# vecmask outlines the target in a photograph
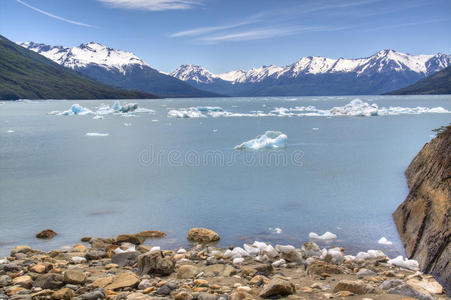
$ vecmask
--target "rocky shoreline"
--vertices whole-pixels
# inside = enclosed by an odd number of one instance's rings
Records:
[[[56,250],[45,252],[25,246],[16,246],[7,258],[0,260],[0,299],[122,299],[137,300],[156,299],[241,300],[270,298],[305,299],[448,299],[441,285],[431,276],[418,272],[418,262],[399,257],[391,260],[380,250],[370,250],[354,256],[346,255],[344,249],[338,248],[320,249],[314,242],[306,242],[299,248],[289,245],[272,245],[261,242],[225,249],[217,248],[211,243],[220,239],[216,232],[203,228],[192,228],[187,237],[193,244],[191,249],[162,250],[156,246],[142,246],[145,239],[165,236],[161,231],[147,231],[136,234],[127,234],[112,238],[83,238],[82,243],[74,245],[70,250]]]

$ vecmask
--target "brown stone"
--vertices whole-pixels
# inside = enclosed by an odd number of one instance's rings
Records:
[[[70,269],[64,273],[64,281],[65,283],[78,284],[82,284],[86,282],[87,278],[86,274],[80,270]]]
[[[194,297],[190,294],[186,292],[183,291],[179,293],[174,296],[174,299],[177,300],[192,300],[193,298]]]
[[[361,295],[373,292],[374,288],[360,280],[355,281],[349,280],[342,280],[338,282],[333,291],[336,293],[342,291],[346,291],[354,293],[352,294],[357,294]]]
[[[139,284],[139,277],[135,275],[136,274],[129,272],[125,272],[127,273],[123,273],[116,275],[103,278],[100,278],[96,280],[92,283],[92,287],[97,288],[102,288],[106,290],[113,290],[130,287],[134,288],[135,287]]]
[[[405,173],[410,191],[406,199],[396,210],[393,215],[397,228],[406,250],[407,256],[418,261],[422,271],[433,274],[447,291],[451,291],[451,269],[449,265],[451,258],[451,208],[451,126],[448,126],[443,132],[426,144],[412,161]]]
[[[166,236],[166,234],[164,232],[160,231],[142,231],[138,233],[137,232],[136,236],[140,236],[146,239],[149,238],[162,238]]]
[[[89,251],[89,248],[86,246],[81,244],[77,244],[72,248],[72,252],[78,252],[85,253]]]
[[[179,267],[177,271],[177,278],[180,279],[188,279],[193,278],[197,275],[198,271],[198,269],[196,266],[192,265],[183,265]]]
[[[13,279],[12,282],[15,285],[17,285],[27,289],[31,288],[33,281],[31,277],[27,275],[23,276],[20,276]]]
[[[169,256],[165,256],[162,251],[154,251],[147,253],[143,254],[138,257],[138,271],[140,275],[148,274],[169,275],[174,271],[175,266],[175,262],[173,258]]]
[[[36,238],[43,239],[50,239],[54,238],[57,234],[57,233],[50,229],[47,229],[42,231],[37,234],[36,233]]]
[[[30,266],[29,270],[36,273],[41,274],[45,273],[46,269],[46,266],[42,264],[35,264],[37,265]]]
[[[68,300],[74,298],[74,294],[72,290],[69,288],[63,288],[57,291],[52,294],[52,299],[66,299]]]
[[[187,239],[193,242],[204,243],[214,242],[219,241],[220,237],[217,233],[212,230],[204,228],[193,228],[189,230]]]
[[[308,274],[312,274],[319,275],[327,273],[328,274],[342,274],[343,272],[338,266],[321,261],[317,260],[315,260],[309,264],[307,268],[307,272]]]
[[[126,242],[138,245],[142,244],[145,240],[145,238],[144,237],[133,234],[122,234],[118,236],[117,235],[116,242],[119,243]]]
[[[275,277],[266,285],[265,285],[260,293],[260,297],[267,298],[275,296],[287,296],[295,293],[296,291],[294,284],[288,280],[284,279],[280,277]]]
[[[229,300],[251,300],[256,299],[248,293],[243,291],[236,291],[230,295]]]

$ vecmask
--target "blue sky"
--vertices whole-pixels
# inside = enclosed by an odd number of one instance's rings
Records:
[[[0,33],[13,41],[34,41],[54,45],[75,46],[85,42],[94,41],[119,49],[133,52],[150,64],[163,71],[172,71],[181,64],[190,63],[204,66],[214,72],[223,72],[235,69],[247,69],[271,64],[282,65],[290,64],[303,56],[324,56],[333,58],[342,57],[351,58],[368,56],[382,49],[392,49],[413,54],[451,53],[451,1],[447,0],[0,0]]]

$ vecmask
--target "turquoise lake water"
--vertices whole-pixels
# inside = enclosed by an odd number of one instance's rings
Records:
[[[104,115],[104,119],[93,119],[93,115],[48,115],[52,111],[65,111],[75,103],[94,111],[103,103],[112,106],[115,101],[37,101],[5,102],[0,105],[0,255],[6,255],[15,245],[22,244],[45,250],[76,244],[82,236],[112,237],[124,233],[133,233],[143,230],[161,230],[167,233],[167,239],[147,240],[147,244],[169,248],[187,246],[186,233],[191,227],[209,227],[221,235],[220,246],[240,245],[245,242],[257,240],[300,246],[312,231],[321,234],[327,231],[335,233],[338,238],[326,244],[342,246],[350,253],[371,249],[381,249],[390,256],[404,253],[391,214],[408,194],[404,172],[411,160],[433,135],[432,129],[449,124],[451,120],[450,113],[430,113],[377,116],[262,116],[278,107],[291,108],[312,105],[323,111],[342,106],[357,98],[380,107],[441,107],[451,111],[451,96],[352,96],[346,97],[225,98],[191,99],[128,100],[155,112]],[[234,147],[263,133],[268,130],[280,131],[288,136],[287,148],[276,151],[237,151]],[[228,112],[249,114],[239,117],[169,118],[168,111],[201,106],[217,106]],[[34,238],[35,233],[48,228],[55,230],[59,235],[51,241],[40,241]],[[390,247],[376,243],[383,236],[394,243]],[[281,228],[280,234],[269,228]]]

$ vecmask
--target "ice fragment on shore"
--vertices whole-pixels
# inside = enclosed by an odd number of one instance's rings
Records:
[[[186,252],[186,250],[182,248],[178,250],[177,253],[178,254],[185,254]]]
[[[0,264],[6,264],[8,261],[6,257],[1,259],[0,260]]]
[[[87,259],[85,257],[75,256],[71,258],[72,263],[77,264],[79,264],[87,262]]]
[[[85,136],[94,137],[104,137],[109,136],[109,133],[101,133],[89,132],[85,134]]]
[[[257,247],[251,245],[245,244],[243,246],[245,251],[251,255],[251,256],[255,256],[259,255],[260,251],[261,250]]]
[[[309,238],[313,239],[324,240],[329,240],[337,238],[337,235],[334,234],[330,232],[327,232],[322,235],[321,236],[316,233],[312,232],[309,233]]]
[[[136,247],[134,245],[130,247],[125,250],[123,250],[120,248],[119,247],[114,250],[115,253],[117,254],[129,252],[134,252],[136,251]]]
[[[378,240],[378,244],[387,245],[392,245],[392,242],[388,240],[384,237],[383,237]]]
[[[287,263],[286,262],[284,259],[280,259],[278,260],[273,262],[272,265],[274,267],[279,267]]]
[[[240,257],[237,257],[233,259],[233,264],[235,265],[239,265],[243,263],[244,262],[244,258]]]
[[[403,256],[397,256],[396,258],[389,260],[388,261],[389,264],[398,266],[404,268],[416,271],[420,270],[419,269],[419,265],[417,261],[415,260],[410,260],[406,258],[404,260]]]
[[[160,251],[161,250],[160,246],[155,246],[151,248],[150,251],[150,252],[153,251]]]
[[[239,150],[252,150],[271,149],[275,149],[286,148],[287,144],[287,136],[279,131],[267,131],[262,135],[261,135],[256,138],[243,143],[235,147],[234,149]]]
[[[385,259],[388,257],[380,250],[369,250],[366,252],[359,252],[355,258],[356,260],[360,260],[375,259]]]

